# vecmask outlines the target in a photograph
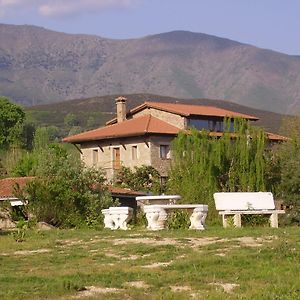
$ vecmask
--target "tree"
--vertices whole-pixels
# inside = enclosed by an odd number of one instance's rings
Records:
[[[138,191],[152,192],[156,194],[161,192],[161,188],[159,180],[160,177],[158,171],[154,167],[150,166],[142,165],[141,167],[135,167],[133,171],[128,167],[122,166],[116,175],[114,179],[114,183],[118,186],[124,187],[125,188],[129,188]]]
[[[0,148],[6,148],[12,143],[16,144],[20,141],[20,137],[23,131],[23,125],[25,118],[25,113],[21,106],[11,103],[9,99],[5,97],[0,97]]]
[[[279,159],[279,169],[281,177],[281,181],[278,194],[284,203],[288,207],[286,217],[286,221],[289,223],[293,223],[300,224],[300,116],[294,116],[283,119],[281,128],[281,132],[290,138],[288,141],[282,144],[275,148],[274,153]]]
[[[51,145],[46,152],[43,153],[43,159],[39,161],[39,164],[36,171],[37,178],[29,183],[26,188],[27,197],[29,205],[29,211],[36,217],[38,221],[44,221],[50,224],[61,227],[77,227],[85,225],[98,225],[102,224],[102,218],[101,209],[112,206],[113,202],[104,184],[105,178],[102,171],[98,170],[84,168],[82,164],[67,153],[67,151],[58,145]]]
[[[225,134],[220,138],[215,138],[210,136],[209,132],[204,131],[192,130],[188,132],[181,132],[172,144],[172,164],[168,186],[169,192],[181,194],[183,202],[192,203],[202,203],[210,205],[211,212],[213,212],[214,205],[213,200],[213,193],[219,191],[243,192],[258,191],[263,191],[266,189],[265,172],[266,161],[265,156],[265,137],[264,133],[260,128],[251,128],[246,121],[237,119],[234,125],[234,132],[230,133],[230,123],[225,119]]]
[[[74,126],[78,126],[79,125],[79,121],[76,115],[72,113],[69,113],[65,116],[64,121],[64,125],[68,128],[70,128]]]

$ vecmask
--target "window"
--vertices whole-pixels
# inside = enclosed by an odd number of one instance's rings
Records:
[[[121,165],[120,152],[120,148],[113,148],[113,168],[116,169],[120,169]]]
[[[170,146],[168,145],[160,145],[160,158],[163,159],[170,159]]]
[[[188,119],[188,127],[192,127],[197,129],[200,130],[204,129],[206,130],[219,132],[223,132],[224,130],[224,120],[214,118],[216,119]],[[233,130],[233,120],[231,120],[229,131],[232,132]]]
[[[138,158],[137,151],[137,146],[135,145],[136,146],[132,146],[132,160],[136,160]]]
[[[93,166],[96,166],[98,163],[98,149],[93,149],[92,152],[92,162]]]

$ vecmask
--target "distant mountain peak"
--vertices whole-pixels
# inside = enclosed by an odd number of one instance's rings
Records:
[[[300,61],[298,57],[258,48],[227,39],[201,33],[179,30],[158,34],[136,39],[116,40],[89,35],[78,35],[56,32],[40,27],[28,25],[12,25],[0,24],[0,94],[10,97],[17,102],[28,105],[57,102],[63,100],[113,94],[151,93],[180,98],[196,98],[229,99],[237,103],[256,108],[283,113],[300,113]]]

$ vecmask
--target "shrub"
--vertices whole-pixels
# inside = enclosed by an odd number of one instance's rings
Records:
[[[135,167],[133,171],[129,168],[124,166],[121,167],[114,179],[114,183],[119,186],[139,191],[152,192],[158,195],[161,191],[160,181],[159,180],[160,176],[158,172],[154,167],[144,165],[140,167]]]
[[[103,216],[102,218],[101,209],[106,208],[112,205],[112,200],[104,184],[105,180],[102,170],[89,169],[85,168],[81,163],[75,160],[60,146],[56,145],[52,145],[44,154],[44,159],[40,161],[37,171],[37,178],[27,184],[26,188],[27,198],[29,203],[28,207],[30,212],[36,217],[37,221],[43,221],[55,226],[64,227],[79,227],[84,225],[93,226],[102,224]]]
[[[169,215],[167,221],[167,228],[172,229],[188,229],[190,225],[190,221],[189,214],[185,211],[175,211],[170,214]]]

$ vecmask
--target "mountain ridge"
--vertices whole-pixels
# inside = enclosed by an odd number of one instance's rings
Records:
[[[205,98],[229,100],[239,104],[270,111],[295,114],[300,113],[300,56],[289,55],[210,35],[178,30],[166,33],[150,35],[141,38],[117,40],[100,37],[93,35],[62,33],[31,25],[12,25],[0,24],[0,94],[7,96],[20,103],[27,105],[58,102],[70,99],[117,94],[150,93],[181,98]]]
[[[58,126],[63,124],[64,116],[70,113],[75,114],[81,122],[86,121],[88,113],[103,113],[102,126],[107,121],[115,117],[116,112],[115,99],[121,95],[119,94],[114,95],[110,95],[87,98],[88,99],[77,99],[69,100],[53,104],[44,104],[26,108],[27,112],[33,113],[37,116],[39,112],[44,116],[46,111],[48,120],[56,120],[57,123],[42,123],[47,126],[52,125]],[[213,106],[237,112],[255,116],[260,119],[253,124],[264,128],[267,131],[275,133],[280,133],[281,120],[286,117],[286,115],[260,110],[240,105],[229,101],[209,99],[182,99],[151,94],[121,94],[127,98],[126,107],[127,105],[127,111],[147,101],[160,102],[179,103],[208,106]],[[41,122],[45,122],[44,118]]]

